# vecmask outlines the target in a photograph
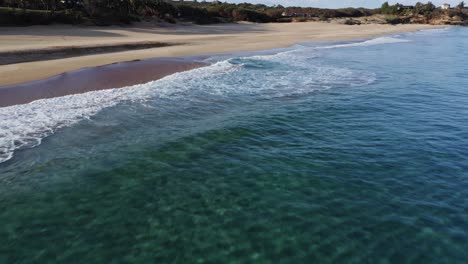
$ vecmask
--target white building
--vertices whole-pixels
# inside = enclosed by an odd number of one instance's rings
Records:
[[[451,6],[449,6],[451,5],[446,3],[441,5],[441,9],[446,10],[450,9]]]

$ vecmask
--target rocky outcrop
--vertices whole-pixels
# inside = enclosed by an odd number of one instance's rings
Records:
[[[348,25],[361,25],[361,21],[357,20],[358,19],[354,19],[348,18],[350,19],[346,19],[343,23],[343,24]]]
[[[438,25],[458,25],[467,26],[468,24],[468,20],[463,18],[462,16],[456,15],[451,17],[447,15],[445,15],[438,18],[432,19],[428,21],[429,24]]]

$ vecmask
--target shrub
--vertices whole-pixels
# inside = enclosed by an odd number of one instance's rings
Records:
[[[407,18],[403,18],[396,16],[387,16],[386,18],[385,16],[385,21],[389,24],[395,25],[398,24],[408,23],[409,21],[409,19]]]
[[[293,21],[293,19],[289,17],[284,17],[286,18],[280,18],[276,20],[276,22],[283,23],[289,23]]]
[[[319,17],[319,21],[324,21],[322,22],[328,21],[328,18],[324,15],[320,15]]]
[[[292,19],[292,22],[305,22],[308,20],[304,17],[296,17]]]
[[[33,25],[44,25],[53,23],[76,24],[82,22],[82,13],[78,12],[65,11],[55,12],[54,13],[41,10],[18,9],[10,8],[4,8],[0,7],[0,25],[18,25],[22,26]]]

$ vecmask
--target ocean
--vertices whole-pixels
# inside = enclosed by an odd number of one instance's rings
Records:
[[[0,263],[466,263],[468,258],[468,28],[452,27],[343,42],[301,43],[285,49],[211,56],[209,66],[175,74],[147,84],[35,101],[29,104],[0,108]]]

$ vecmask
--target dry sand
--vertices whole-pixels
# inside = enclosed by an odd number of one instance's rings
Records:
[[[0,30],[0,53],[11,52],[25,52],[33,50],[52,50],[70,47],[91,46],[103,46],[127,44],[146,42],[158,42],[165,43],[171,46],[97,54],[59,59],[52,56],[42,61],[19,63],[0,66],[0,86],[15,84],[48,78],[62,73],[83,68],[104,65],[119,62],[136,60],[157,57],[171,57],[239,51],[263,50],[290,46],[298,42],[311,41],[329,41],[371,37],[390,33],[414,31],[424,29],[435,28],[428,25],[379,25],[375,24],[355,26],[351,26],[331,23],[309,22],[305,23],[236,24],[226,24],[199,26],[198,25],[154,26],[143,24],[130,27],[87,27],[65,26],[36,26],[19,28],[7,27]]]

